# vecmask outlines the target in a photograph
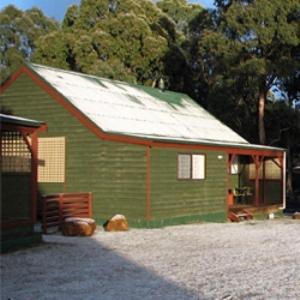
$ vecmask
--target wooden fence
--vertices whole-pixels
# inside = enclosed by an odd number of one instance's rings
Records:
[[[92,193],[61,193],[57,194],[44,195],[42,198],[43,208],[42,212],[43,226],[43,232],[47,234],[49,227],[56,227],[60,228],[64,219],[68,217],[92,217]]]

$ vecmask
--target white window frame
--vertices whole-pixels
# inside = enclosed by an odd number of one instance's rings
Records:
[[[177,160],[177,179],[180,180],[197,180],[195,181],[204,180],[206,177],[206,155],[202,153],[178,153]],[[188,174],[185,169],[183,172],[183,168],[187,168],[185,166],[181,166],[182,160],[180,159],[184,157],[184,156],[189,158],[189,162],[187,167],[188,169]],[[197,166],[198,164],[198,168],[197,170]]]
[[[239,158],[238,156],[234,156],[234,157],[231,164],[231,171],[230,169],[231,173],[229,174],[235,175],[239,174]]]

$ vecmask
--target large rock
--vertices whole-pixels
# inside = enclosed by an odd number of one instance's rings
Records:
[[[65,219],[62,225],[62,231],[64,235],[69,236],[91,236],[94,232],[96,228],[96,223],[94,219],[88,218],[71,217]]]
[[[126,216],[120,215],[118,214],[109,219],[104,225],[105,232],[106,231],[126,231],[130,228],[128,228],[128,223],[125,217]]]
[[[295,212],[293,215],[293,219],[295,219],[300,220],[300,212]]]

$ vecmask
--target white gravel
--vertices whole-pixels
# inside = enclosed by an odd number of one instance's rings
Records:
[[[1,256],[2,299],[23,300],[38,299],[139,299],[281,299],[300,299],[300,222],[282,219],[248,223],[202,224],[167,227],[162,229],[147,229],[118,233],[110,233],[99,231],[91,238],[64,237],[60,235],[50,235],[44,236],[45,245],[8,254]]]

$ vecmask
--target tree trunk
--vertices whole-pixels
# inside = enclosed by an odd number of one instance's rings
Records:
[[[259,143],[263,145],[266,143],[265,125],[264,122],[265,106],[266,96],[265,87],[261,87],[259,91],[258,108],[258,123]]]

